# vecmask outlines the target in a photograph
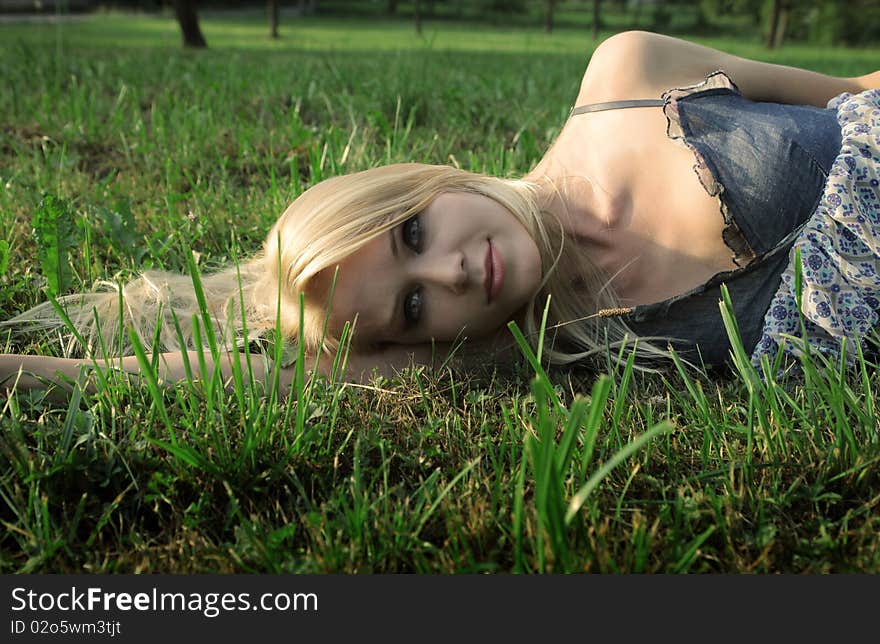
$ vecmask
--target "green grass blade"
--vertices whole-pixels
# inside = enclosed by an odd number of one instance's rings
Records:
[[[639,450],[657,436],[672,430],[674,426],[668,421],[663,421],[648,430],[619,450],[594,473],[580,489],[571,500],[565,515],[565,524],[569,524],[593,491],[612,470]]]

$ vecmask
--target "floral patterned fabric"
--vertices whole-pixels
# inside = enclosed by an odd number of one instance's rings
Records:
[[[880,306],[880,90],[870,90],[854,95],[845,93],[829,101],[828,107],[836,110],[842,138],[840,152],[833,164],[819,204],[798,235],[790,251],[788,264],[782,274],[781,283],[766,312],[762,334],[750,358],[756,368],[765,354],[773,361],[780,345],[788,356],[798,356],[801,352],[802,340],[793,340],[785,336],[801,337],[801,322],[795,295],[795,252],[800,249],[802,269],[801,298],[806,338],[810,348],[831,357],[838,357],[842,344],[847,343],[847,355],[852,359],[856,344],[878,323]]]

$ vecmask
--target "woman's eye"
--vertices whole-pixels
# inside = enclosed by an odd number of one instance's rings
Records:
[[[408,326],[415,325],[419,320],[422,314],[423,300],[421,289],[417,289],[405,295],[404,306],[404,316]]]
[[[422,239],[423,235],[422,226],[419,215],[415,215],[403,223],[402,232],[403,242],[414,251],[419,252],[422,250]]]

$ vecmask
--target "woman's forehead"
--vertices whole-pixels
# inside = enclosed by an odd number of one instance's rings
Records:
[[[375,338],[386,333],[391,323],[393,304],[394,265],[390,247],[390,235],[384,232],[335,265],[324,269],[315,277],[317,281],[315,295],[324,307],[330,306],[330,327],[338,334],[346,321],[352,322],[357,315],[358,336]]]

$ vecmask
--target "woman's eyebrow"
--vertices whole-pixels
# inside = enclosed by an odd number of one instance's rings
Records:
[[[390,228],[389,231],[390,242],[392,255],[396,260],[398,257],[398,251],[394,232],[394,228]]]
[[[393,330],[396,334],[403,330],[402,317],[400,309],[401,299],[398,294],[394,294],[392,298],[390,316],[386,324],[386,329]],[[395,229],[391,228],[389,231],[390,245],[392,254],[396,261],[399,259],[395,235]]]

